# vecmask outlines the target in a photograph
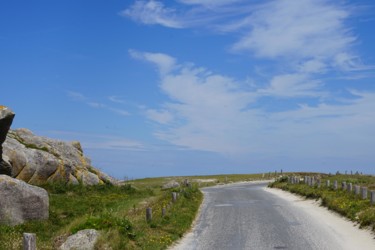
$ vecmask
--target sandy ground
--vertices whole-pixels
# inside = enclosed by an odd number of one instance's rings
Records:
[[[327,209],[326,207],[321,206],[319,201],[306,199],[303,197],[295,195],[285,191],[279,189],[269,188],[265,188],[265,191],[269,192],[282,198],[289,201],[294,202],[295,206],[307,213],[321,223],[331,228],[334,234],[333,234],[338,240],[342,242],[343,249],[354,250],[368,250],[375,249],[375,235],[370,230],[360,229],[355,223],[336,213]]]

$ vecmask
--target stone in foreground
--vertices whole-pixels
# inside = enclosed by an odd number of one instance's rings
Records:
[[[61,245],[59,249],[62,250],[71,250],[75,249],[84,250],[93,250],[96,242],[99,236],[100,235],[98,231],[93,229],[86,229],[84,230],[78,231],[77,233],[68,237],[66,241]]]
[[[47,191],[39,187],[33,186],[28,184],[23,181],[15,179],[6,175],[0,175],[0,224],[15,225],[23,223],[30,220],[41,220],[48,219],[49,213],[49,199]]]

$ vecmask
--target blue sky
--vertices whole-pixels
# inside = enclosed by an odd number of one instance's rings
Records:
[[[0,2],[0,103],[12,108],[17,113],[12,128],[26,127],[37,134],[64,140],[80,140],[86,153],[93,161],[93,165],[118,178],[128,177],[135,178],[156,176],[267,172],[276,170],[333,172],[349,170],[375,173],[375,31],[375,7],[373,1],[285,0],[260,1],[256,0],[96,1],[40,1],[14,1]]]

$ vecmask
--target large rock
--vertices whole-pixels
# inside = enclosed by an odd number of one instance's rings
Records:
[[[8,132],[12,123],[13,119],[15,115],[10,109],[4,106],[0,105],[0,174],[5,174],[11,176],[12,174],[12,169],[10,165],[7,161],[3,160],[3,150],[2,145],[4,142],[6,138]]]
[[[180,187],[180,185],[177,181],[173,180],[171,181],[170,181],[166,183],[162,186],[162,189],[167,189]]]
[[[93,250],[96,242],[99,236],[99,232],[93,229],[87,229],[79,231],[76,234],[69,236],[65,242],[61,245],[59,249],[62,250],[71,250],[75,249],[84,250]]]
[[[0,175],[0,224],[17,225],[29,220],[37,220],[48,219],[49,213],[49,200],[47,191],[39,187],[33,186],[28,184],[23,181],[15,179],[6,175]]]
[[[79,142],[66,142],[55,140],[48,138],[34,135],[30,130],[24,129],[19,129],[15,130],[10,130],[6,139],[3,145],[5,155],[7,156],[12,167],[12,176],[25,181],[31,184],[39,185],[48,182],[55,182],[60,181],[72,184],[77,184],[81,182],[86,185],[93,185],[107,183],[116,184],[116,180],[103,173],[91,165],[91,161],[84,154],[81,146]]]

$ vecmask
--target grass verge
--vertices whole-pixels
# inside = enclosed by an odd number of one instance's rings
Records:
[[[361,197],[345,190],[341,190],[340,186],[342,182],[351,183],[354,185],[358,185],[374,190],[375,188],[375,176],[357,175],[343,175],[339,174],[335,175],[298,173],[293,175],[302,177],[306,175],[317,176],[321,179],[322,186],[320,188],[316,186],[309,186],[301,182],[298,184],[292,184],[287,182],[287,177],[284,177],[275,182],[272,183],[268,186],[275,188],[279,188],[286,191],[304,196],[311,199],[321,200],[322,205],[346,217],[355,222],[359,223],[360,227],[368,227],[375,231],[375,206],[370,204],[369,199],[361,199]],[[339,184],[338,190],[333,190],[332,184],[336,179]],[[325,186],[326,180],[330,180],[330,187]]]
[[[11,226],[0,225],[0,250],[22,249],[22,236],[23,232],[36,233],[38,249],[55,249],[63,243],[69,235],[73,234],[82,229],[100,229],[101,235],[96,245],[96,249],[165,249],[175,241],[181,238],[190,227],[196,215],[203,198],[199,188],[209,186],[241,181],[248,181],[269,178],[261,174],[237,174],[235,175],[221,175],[149,178],[123,182],[121,186],[105,185],[92,186],[74,185],[67,185],[58,183],[41,186],[49,193],[50,208],[48,221],[32,221],[21,225]],[[192,187],[180,187],[172,189],[162,190],[162,185],[173,180],[182,184],[186,178],[192,183]],[[152,222],[147,222],[145,218],[145,211],[147,207],[152,207],[153,217]],[[179,198],[175,203],[171,203],[172,192],[179,192]],[[163,207],[167,208],[165,216],[161,216]]]
[[[101,236],[96,245],[96,249],[164,249],[181,236],[190,226],[195,217],[203,196],[197,187],[187,188],[179,188],[171,190],[163,190],[159,188],[141,187],[134,187],[128,184],[120,186],[107,185],[91,186],[84,186],[80,185],[68,186],[60,184],[42,186],[49,192],[50,204],[49,219],[45,221],[32,221],[21,225],[13,226],[0,225],[0,250],[22,249],[22,236],[23,232],[36,233],[38,249],[56,249],[70,235],[82,229],[96,229],[101,231]],[[171,204],[164,217],[161,216],[161,208],[170,204],[172,191],[179,192],[179,198],[176,203]],[[145,208],[150,206],[153,210],[153,220],[147,223],[145,219]]]

